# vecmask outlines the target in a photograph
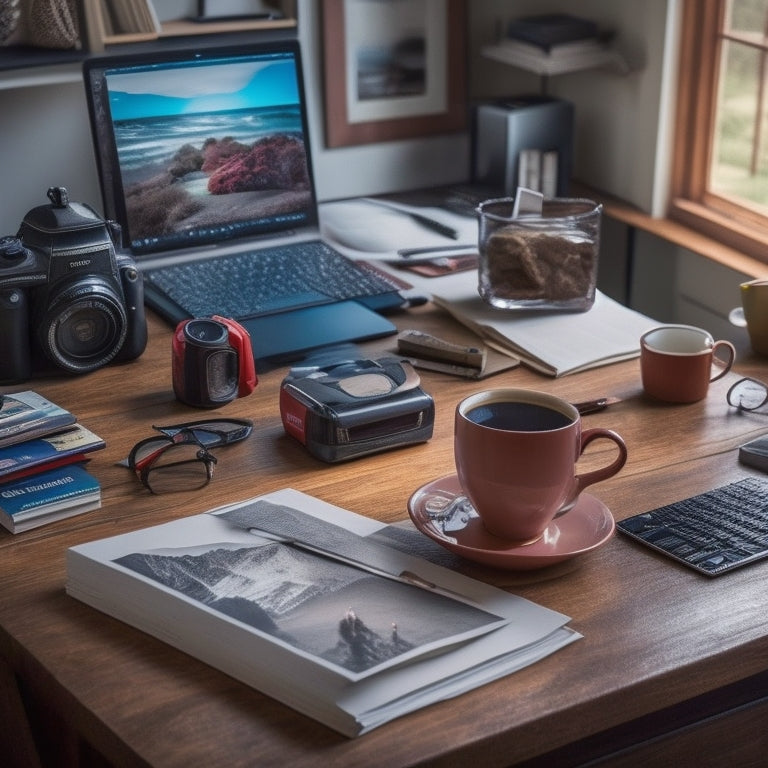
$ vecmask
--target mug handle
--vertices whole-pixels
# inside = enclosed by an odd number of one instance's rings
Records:
[[[560,508],[554,518],[560,517],[575,507],[581,493],[587,486],[606,479],[618,473],[623,467],[627,459],[627,449],[623,438],[617,433],[612,430],[601,428],[592,428],[582,432],[581,437],[580,457],[584,450],[592,441],[602,438],[610,440],[616,444],[619,450],[618,455],[612,463],[600,469],[595,470],[576,476],[573,491],[568,499]]]
[[[735,360],[736,352],[734,346],[729,342],[724,340],[720,340],[714,343],[712,350],[713,360],[721,369],[715,375],[710,378],[710,382],[716,381],[726,375],[730,370]],[[728,356],[727,360],[717,357],[717,350],[724,349],[728,351]]]
[[[601,428],[592,428],[582,432],[580,456],[586,447],[593,441],[601,438],[610,440],[616,444],[619,450],[618,455],[612,463],[602,468],[576,476],[576,498],[587,486],[609,478],[618,473],[623,467],[627,459],[627,450],[626,445],[622,437],[612,430]]]

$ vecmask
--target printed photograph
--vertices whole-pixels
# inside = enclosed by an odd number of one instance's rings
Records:
[[[498,616],[438,593],[389,579],[280,542],[251,546],[222,543],[205,548],[137,552],[120,557],[115,562],[230,617],[270,635],[325,663],[362,677],[424,651],[426,646],[447,645],[468,634],[475,635],[504,623]]]
[[[426,91],[426,49],[427,45],[426,26],[426,9],[423,0],[397,0],[393,2],[378,0],[358,0],[359,12],[368,15],[382,11],[379,24],[374,25],[378,35],[369,40],[362,38],[355,45],[354,53],[356,68],[357,98],[361,100],[423,95]],[[361,24],[361,29],[372,28]]]
[[[347,110],[350,121],[385,120],[401,117],[434,114],[445,110],[448,90],[447,75],[447,10],[443,0],[346,0],[344,5],[347,93]]]

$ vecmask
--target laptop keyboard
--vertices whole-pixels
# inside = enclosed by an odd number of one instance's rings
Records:
[[[286,310],[346,300],[376,296],[398,290],[402,286],[369,266],[352,261],[320,241],[300,243],[217,257],[149,270],[144,273],[144,278],[192,316],[203,317],[216,314],[239,319],[244,319]]]
[[[715,575],[756,560],[768,557],[768,481],[762,478],[750,477],[745,479],[663,507],[625,519],[616,525],[619,531],[707,575]]]

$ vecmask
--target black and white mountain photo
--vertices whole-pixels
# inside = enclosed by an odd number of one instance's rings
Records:
[[[399,660],[427,645],[446,644],[461,634],[473,634],[498,621],[499,617],[449,597],[393,580],[279,542],[251,546],[224,543],[189,549],[166,549],[133,553],[117,558],[115,562],[236,620],[275,637],[305,653],[354,673],[368,673]]]

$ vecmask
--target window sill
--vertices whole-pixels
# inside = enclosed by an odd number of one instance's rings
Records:
[[[580,189],[579,194],[586,194],[602,203],[604,215],[629,226],[653,235],[698,254],[717,263],[753,278],[768,277],[768,264],[746,254],[742,251],[727,245],[691,227],[668,218],[655,218],[626,202],[594,190]]]

